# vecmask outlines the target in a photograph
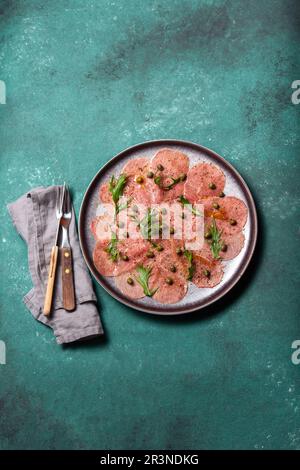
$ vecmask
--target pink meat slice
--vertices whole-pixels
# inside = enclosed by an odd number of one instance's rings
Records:
[[[203,199],[202,202],[205,208],[204,212],[205,212],[206,225],[210,225],[212,216],[216,220],[216,224],[219,230],[222,230],[223,235],[235,234],[243,230],[247,220],[248,214],[248,210],[244,202],[238,198],[231,196],[221,198],[211,198]],[[216,209],[213,206],[214,202],[218,204],[220,208]],[[230,220],[235,220],[237,225],[231,225]]]
[[[225,176],[223,172],[216,166],[210,163],[203,162],[194,166],[189,170],[187,175],[187,179],[184,186],[184,194],[187,199],[192,203],[198,202],[201,198],[212,196],[217,196],[224,190],[225,184]],[[215,184],[215,189],[210,189],[210,184]]]
[[[145,297],[145,295],[141,286],[136,280],[136,272],[135,270],[133,271],[124,273],[116,277],[115,280],[116,287],[126,296],[133,299],[137,299]],[[128,282],[128,278],[132,278],[133,284],[129,284]]]
[[[102,241],[97,241],[94,249],[93,256],[94,265],[99,273],[104,276],[114,276],[115,269],[116,267],[116,263],[112,261],[109,257],[108,253],[106,251],[108,245],[108,241],[104,241],[100,240]]]
[[[153,296],[153,299],[163,304],[172,304],[177,302],[181,300],[185,295],[187,291],[187,283],[185,279],[181,276],[176,273],[171,273],[163,268],[161,268],[158,266],[154,266],[152,270],[151,275],[149,281],[149,285],[150,289],[154,289],[159,288]],[[173,284],[169,285],[166,281],[168,277],[173,280]]]
[[[222,279],[223,275],[223,270],[221,261],[212,261],[201,256],[194,255],[195,270],[192,281],[197,287],[204,288],[210,288],[214,287],[220,283]],[[208,278],[205,274],[205,270],[209,270],[210,274]]]
[[[241,231],[239,233],[228,235],[223,236],[222,239],[226,245],[228,249],[224,252],[222,251],[221,250],[220,255],[223,260],[230,260],[236,257],[241,251],[244,245],[245,239],[244,235]]]
[[[100,186],[99,195],[100,201],[104,203],[113,203],[112,198],[112,196],[109,190],[109,183],[107,182],[105,183],[104,183]]]
[[[110,240],[112,231],[116,232],[116,227],[113,218],[111,214],[102,214],[104,215],[97,216],[93,219],[92,219],[90,227],[92,233],[96,241],[97,240]]]
[[[161,176],[162,180],[162,184],[164,187],[172,183],[171,177],[175,179],[184,174],[187,175],[189,167],[189,158],[184,154],[182,152],[166,148],[159,151],[156,154],[153,158],[150,164],[150,169],[154,172],[156,176]],[[179,196],[183,194],[184,186],[184,182],[176,184],[170,191],[162,191],[157,186],[156,192],[154,196],[155,202],[159,203],[163,201],[170,201],[174,200]],[[162,171],[158,170],[158,165],[162,165],[163,169]]]
[[[148,250],[149,242],[142,240],[135,240],[134,243],[129,239],[125,239],[118,242],[118,248],[120,255],[121,255],[117,261],[112,261],[106,250],[109,244],[109,241],[97,241],[94,249],[93,258],[94,264],[99,273],[106,276],[116,276],[134,269],[138,264],[143,263],[146,259],[146,253]],[[126,255],[129,259],[126,261],[121,258]]]
[[[147,206],[151,205],[152,195],[152,189],[154,185],[153,179],[147,177],[149,166],[149,160],[146,158],[137,158],[128,161],[122,169],[122,173],[126,175],[127,177],[126,185],[124,189],[124,195],[128,197],[133,199],[136,203],[143,204]],[[143,177],[143,182],[140,184],[135,180],[139,177]]]

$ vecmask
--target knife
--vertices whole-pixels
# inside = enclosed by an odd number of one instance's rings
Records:
[[[70,194],[68,189],[66,186],[66,192],[63,205],[62,216],[60,223],[62,228],[62,239],[60,251],[61,251],[62,263],[62,279],[63,301],[63,305],[66,311],[71,311],[75,309],[75,295],[74,282],[73,269],[72,252],[69,241],[69,235],[68,231],[72,216],[72,212]]]
[[[65,183],[62,190],[60,186],[58,189],[58,192],[56,204],[57,226],[55,241],[55,243],[51,250],[50,263],[45,298],[43,311],[45,316],[49,316],[51,312],[53,294],[55,278],[57,264],[58,252],[58,243],[59,231],[62,217],[63,213],[62,212],[64,203],[66,188]]]

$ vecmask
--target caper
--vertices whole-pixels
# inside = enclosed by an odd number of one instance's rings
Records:
[[[230,225],[235,226],[237,223],[238,222],[234,219],[230,219],[229,221]]]
[[[175,232],[175,230],[173,226],[171,226],[170,229],[170,234],[174,234]]]
[[[170,270],[170,271],[174,273],[175,271],[176,273],[176,269],[177,270],[175,265],[171,265]]]
[[[220,199],[221,198],[225,197],[225,193],[224,192],[220,192],[219,195]]]
[[[120,228],[124,228],[125,224],[123,221],[121,221],[118,223],[118,227]]]
[[[214,209],[219,209],[220,207],[218,203],[213,203],[212,206]]]
[[[154,177],[154,173],[151,171],[150,170],[147,174],[148,179],[149,178],[153,178]]]
[[[213,236],[212,235],[210,231],[207,231],[204,236],[206,240],[207,239],[209,239]]]
[[[206,269],[204,269],[203,273],[205,277],[209,278],[210,276],[210,271]]]
[[[148,251],[146,254],[147,258],[154,258],[155,255],[154,254],[152,251]]]
[[[169,277],[166,278],[166,282],[168,285],[172,285],[173,283],[173,279]]]
[[[163,165],[159,164],[158,163],[157,168],[159,171],[163,171],[164,169]]]
[[[176,252],[178,255],[182,255],[183,251],[182,248],[178,247],[176,248]]]
[[[156,247],[157,251],[159,251],[160,252],[164,250],[164,247],[161,245],[157,245],[157,249]]]
[[[186,174],[181,174],[179,177],[180,181],[182,182],[186,180],[187,176]]]
[[[138,214],[139,210],[137,205],[135,205],[132,207],[132,211],[135,212],[137,212]]]
[[[228,247],[226,244],[223,244],[222,249],[221,247],[222,252],[226,252]]]
[[[166,215],[168,211],[167,210],[166,208],[162,208],[161,210],[161,214]]]
[[[133,279],[130,277],[127,279],[127,283],[130,285],[133,285],[134,283]]]
[[[209,188],[213,190],[217,189],[216,188],[215,182],[214,184],[213,182],[209,184]]]
[[[157,177],[156,178],[155,176],[154,181],[156,185],[160,185],[161,183],[161,177],[159,176]]]
[[[145,181],[144,180],[143,176],[139,176],[136,178],[136,182],[139,184],[141,184]]]
[[[130,258],[126,255],[122,255],[121,257],[123,261],[128,261],[129,259]]]

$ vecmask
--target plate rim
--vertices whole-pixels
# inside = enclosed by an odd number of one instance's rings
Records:
[[[135,144],[124,149],[115,155],[102,166],[91,180],[83,196],[80,207],[78,222],[78,230],[80,246],[84,259],[92,275],[99,285],[103,288],[115,299],[125,305],[138,311],[154,315],[167,316],[181,315],[191,313],[205,308],[219,300],[227,294],[238,282],[246,270],[253,256],[257,242],[258,226],[258,221],[255,203],[251,192],[245,180],[230,162],[213,150],[200,144],[190,141],[178,139],[155,139]],[[83,221],[88,194],[92,189],[99,177],[117,161],[125,157],[128,152],[132,152],[153,145],[171,145],[186,146],[199,151],[206,153],[217,161],[221,162],[238,180],[246,197],[249,212],[253,221],[250,231],[250,241],[247,254],[238,270],[219,293],[203,302],[201,305],[196,305],[189,307],[179,307],[177,311],[159,310],[159,307],[155,308],[151,308],[151,306],[142,306],[135,304],[134,299],[131,300],[116,292],[102,281],[101,276],[91,264],[87,258],[83,240],[84,236],[84,230]]]

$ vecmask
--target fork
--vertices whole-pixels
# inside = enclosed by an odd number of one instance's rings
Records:
[[[58,241],[60,225],[63,213],[62,212],[65,194],[65,184],[62,190],[59,186],[56,201],[57,230],[56,233],[55,243],[51,251],[49,271],[46,291],[43,311],[45,316],[49,316],[51,312],[52,301],[54,286],[57,263],[58,255]]]
[[[68,231],[72,216],[71,202],[69,190],[67,186],[66,188],[66,194],[64,199],[62,215],[61,221],[62,231],[62,241],[60,250],[62,259],[62,278],[63,300],[63,306],[67,311],[71,311],[75,309],[75,297],[74,280],[73,271],[72,252],[69,241],[69,236]]]

